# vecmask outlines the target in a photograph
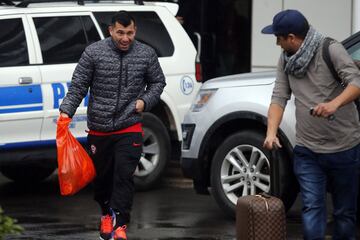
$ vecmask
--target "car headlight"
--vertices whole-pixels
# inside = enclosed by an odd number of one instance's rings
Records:
[[[196,97],[196,99],[193,103],[191,107],[191,111],[194,112],[200,112],[206,105],[209,101],[212,96],[214,95],[217,90],[218,89],[207,89],[205,90],[200,90]]]

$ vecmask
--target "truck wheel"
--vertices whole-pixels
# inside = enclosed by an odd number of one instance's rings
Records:
[[[24,183],[28,183],[41,182],[52,174],[56,168],[55,166],[52,166],[48,164],[42,164],[44,165],[33,163],[31,164],[20,164],[12,166],[5,166],[1,167],[1,171],[3,175],[12,180],[16,182]]]
[[[156,186],[160,181],[163,174],[168,161],[170,158],[170,139],[166,128],[162,122],[154,115],[150,113],[143,113],[143,127],[144,131],[143,144],[143,153],[137,168],[135,172],[135,184],[137,190],[148,190]]]
[[[255,131],[246,130],[238,132],[226,138],[216,151],[212,162],[211,171],[211,179],[212,195],[220,207],[230,216],[235,217],[235,209],[238,198],[242,196],[251,195],[270,191],[270,152],[262,147],[265,135]],[[288,158],[281,157],[278,172],[280,176],[280,196],[287,211],[293,204],[297,195],[297,183],[293,175],[288,174],[293,172],[291,162]],[[290,177],[285,179],[288,175]]]

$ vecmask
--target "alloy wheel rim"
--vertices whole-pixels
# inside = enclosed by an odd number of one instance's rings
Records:
[[[149,175],[152,173],[159,163],[159,159],[160,151],[159,141],[156,135],[151,129],[147,128],[144,127],[143,147],[143,151],[139,162],[137,167],[135,171],[135,176],[142,177]]]
[[[221,186],[226,197],[234,204],[236,204],[238,197],[249,195],[253,195],[262,192],[269,192],[270,188],[270,166],[269,161],[265,154],[257,147],[249,145],[239,145],[229,151],[222,162],[220,172]]]

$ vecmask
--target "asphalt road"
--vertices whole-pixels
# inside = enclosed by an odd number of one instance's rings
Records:
[[[133,240],[174,240],[178,239],[189,240],[214,240],[218,239],[225,240],[235,240],[235,221],[224,215],[211,197],[198,195],[190,188],[186,180],[183,185],[178,181],[170,180],[171,184],[165,179],[165,184],[157,189],[146,192],[137,192],[135,197],[131,224],[128,229],[128,239]],[[5,240],[22,239],[30,240],[93,239],[98,239],[99,208],[92,199],[92,188],[89,186],[74,196],[68,197],[60,196],[56,176],[41,184],[33,186],[17,185],[5,179],[0,174],[0,204],[5,210],[6,214],[17,219],[25,229],[22,235],[7,236]],[[287,219],[287,229],[288,239],[302,239],[301,230],[300,205],[298,201],[288,214]],[[329,217],[329,233],[331,230],[331,222]]]

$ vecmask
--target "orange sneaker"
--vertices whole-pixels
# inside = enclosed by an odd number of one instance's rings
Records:
[[[116,240],[127,240],[126,231],[127,226],[125,225],[122,226],[115,229],[113,239]]]
[[[112,239],[113,229],[115,222],[115,214],[113,213],[112,215],[108,215],[110,214],[101,217],[100,230],[100,240],[108,240]]]

